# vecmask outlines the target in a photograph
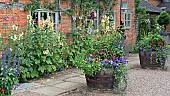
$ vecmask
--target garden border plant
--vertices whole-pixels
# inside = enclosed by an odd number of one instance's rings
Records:
[[[20,71],[20,67],[21,61],[18,57],[18,52],[19,51],[15,50],[14,54],[11,50],[8,45],[7,45],[6,49],[3,52],[2,57],[0,57],[0,96],[6,96],[11,95],[11,92],[15,87],[18,83],[19,82],[18,80],[18,76]]]

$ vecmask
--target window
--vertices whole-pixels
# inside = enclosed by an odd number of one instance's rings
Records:
[[[125,13],[124,16],[124,28],[131,28],[131,14],[129,13]]]
[[[18,2],[18,0],[14,0],[14,2]]]
[[[31,15],[33,18],[35,24],[39,25],[40,20],[46,20],[49,15],[51,18],[52,23],[53,21],[55,31],[57,32],[57,28],[56,24],[61,23],[61,19],[60,12],[56,11],[50,11],[42,9],[40,9],[36,10],[36,11],[31,13]]]
[[[87,18],[87,22],[90,22],[90,20],[93,20],[93,26],[94,26],[94,30],[98,29],[98,25],[99,25],[99,9],[90,11],[89,14]],[[92,15],[94,15],[92,16]],[[94,16],[94,17],[93,17]]]
[[[116,12],[112,12],[114,13],[110,16],[109,20],[110,24],[110,28],[114,28],[115,30],[116,17]]]
[[[122,8],[123,10],[128,9],[128,2],[122,2],[121,6],[121,10]]]

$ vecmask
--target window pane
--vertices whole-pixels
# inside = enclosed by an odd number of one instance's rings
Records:
[[[122,9],[128,9],[128,3],[126,2],[122,2],[121,10]]]
[[[128,16],[127,20],[130,20],[130,16],[132,15],[128,14]]]

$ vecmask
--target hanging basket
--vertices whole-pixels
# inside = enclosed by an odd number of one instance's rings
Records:
[[[157,52],[151,52],[145,51],[147,52],[140,51],[139,53],[140,65],[144,68],[149,67],[147,68],[161,67],[161,63],[158,61],[157,60]]]
[[[86,79],[87,85],[89,88],[98,89],[113,89],[113,84],[114,86],[113,81],[114,83],[113,69],[105,69],[107,70],[102,70],[94,76],[91,76],[85,75]]]

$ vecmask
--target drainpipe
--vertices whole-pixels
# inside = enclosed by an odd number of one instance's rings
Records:
[[[122,0],[120,0],[120,27],[122,25],[121,14],[121,12]]]

